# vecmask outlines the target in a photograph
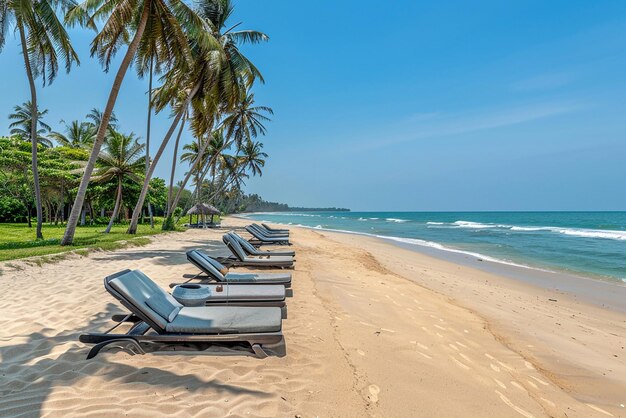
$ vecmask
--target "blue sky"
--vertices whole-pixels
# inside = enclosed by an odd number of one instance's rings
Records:
[[[257,103],[273,107],[275,116],[263,141],[270,156],[262,177],[248,180],[247,191],[261,194],[266,199],[304,206],[342,206],[358,210],[626,210],[626,1],[407,1],[318,1],[312,2],[239,0],[233,22],[266,32],[272,38],[268,44],[244,48],[247,54],[261,69],[268,83],[256,88]],[[103,108],[114,74],[104,74],[97,61],[89,57],[88,48],[93,33],[79,29],[70,32],[83,64],[38,93],[43,107],[50,109],[47,121],[57,128],[57,121],[81,118],[92,107]],[[9,130],[7,116],[14,105],[30,97],[16,38],[11,38],[0,56],[0,111],[2,132]],[[147,80],[138,80],[132,69],[123,85],[116,110],[123,130],[145,135]],[[152,135],[155,141],[168,129],[167,111],[156,118]],[[167,177],[171,146],[155,174]]]

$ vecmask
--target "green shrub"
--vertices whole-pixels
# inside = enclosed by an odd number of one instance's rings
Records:
[[[2,196],[0,199],[0,222],[22,222],[26,220],[26,208],[23,203],[16,199],[8,196]]]

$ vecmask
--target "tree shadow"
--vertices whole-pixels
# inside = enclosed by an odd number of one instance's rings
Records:
[[[147,385],[146,392],[155,389],[185,389],[191,392],[210,389],[212,393],[233,395],[244,394],[266,398],[272,394],[258,390],[243,388],[216,380],[208,381],[202,380],[194,375],[179,375],[163,369],[109,362],[110,356],[102,355],[90,360],[84,360],[89,349],[77,340],[81,332],[105,328],[112,314],[122,312],[116,305],[108,303],[105,311],[97,314],[89,322],[85,329],[69,331],[52,337],[45,335],[53,330],[45,328],[25,336],[15,336],[10,339],[20,341],[13,345],[0,347],[0,416],[41,416],[44,404],[50,395],[56,388],[69,387],[78,388],[84,379],[95,376],[107,381],[111,388],[125,389],[119,386],[129,383]],[[162,362],[167,362],[167,354],[161,353]],[[133,357],[140,365],[142,356]],[[181,355],[181,353],[173,353],[170,355]]]
[[[140,247],[134,248],[124,251],[119,251],[108,253],[100,257],[96,255],[91,256],[95,260],[102,259],[103,261],[120,260],[130,261],[128,262],[150,259],[151,263],[168,266],[188,264],[186,256],[187,251],[199,249],[212,256],[218,257],[230,255],[230,252],[225,245],[217,241],[197,241],[189,240],[188,244],[176,250],[144,249]]]

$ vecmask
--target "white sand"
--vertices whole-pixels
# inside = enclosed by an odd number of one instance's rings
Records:
[[[126,268],[139,268],[164,287],[197,269],[187,262],[183,251],[194,248],[221,249],[220,231],[201,230],[158,236],[146,247],[90,255],[17,271],[2,266],[0,318],[0,416],[62,416],[70,413],[113,416],[136,415],[221,416],[231,414],[238,416],[527,416],[626,416],[620,403],[626,403],[626,367],[624,361],[625,316],[559,297],[559,304],[549,303],[543,291],[475,270],[440,261],[369,238],[293,228],[291,237],[298,256],[293,281],[294,298],[288,299],[288,318],[283,323],[288,356],[259,359],[244,355],[218,355],[214,353],[154,354],[134,357],[122,352],[104,352],[91,361],[84,360],[89,348],[77,341],[79,333],[104,330],[111,326],[110,315],[125,311],[103,288],[103,277]],[[240,225],[245,221],[229,218],[224,224]]]

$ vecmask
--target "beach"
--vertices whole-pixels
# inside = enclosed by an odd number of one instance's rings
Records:
[[[81,333],[105,330],[113,325],[110,316],[126,312],[103,288],[103,277],[124,269],[139,269],[164,288],[198,271],[186,261],[185,250],[200,248],[212,254],[227,255],[220,236],[231,228],[238,230],[250,221],[228,217],[217,230],[200,229],[156,236],[147,246],[71,257],[57,263],[39,266],[17,261],[1,264],[0,285],[4,303],[0,307],[0,416],[62,416],[72,414],[103,416],[342,416],[400,416],[587,417],[626,416],[626,315],[621,310],[604,308],[561,291],[548,289],[403,248],[377,238],[291,227],[291,238],[297,259],[293,275],[293,297],[287,299],[288,313],[283,323],[287,356],[259,359],[241,352],[221,351],[133,355],[123,352],[105,352],[91,360],[84,360],[89,348],[77,340]]]

